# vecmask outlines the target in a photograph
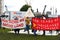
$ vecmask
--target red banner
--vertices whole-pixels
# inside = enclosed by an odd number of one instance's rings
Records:
[[[52,18],[44,19],[36,18],[32,18],[32,28],[35,30],[60,30],[60,24],[59,26],[60,22],[60,20],[59,22],[60,18],[56,17],[58,18]]]

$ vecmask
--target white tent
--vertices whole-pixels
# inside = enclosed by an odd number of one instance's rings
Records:
[[[31,8],[28,8],[27,13],[26,11],[25,17],[34,17],[34,15],[31,10]]]

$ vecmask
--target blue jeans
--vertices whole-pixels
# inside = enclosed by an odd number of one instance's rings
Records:
[[[25,31],[28,31],[30,29],[29,26],[30,25],[26,25]]]
[[[36,31],[38,30],[34,30],[34,35],[36,35]]]

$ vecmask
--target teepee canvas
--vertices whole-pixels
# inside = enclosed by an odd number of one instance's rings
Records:
[[[26,11],[25,17],[34,17],[34,15],[31,10],[31,8],[28,8],[27,13]]]

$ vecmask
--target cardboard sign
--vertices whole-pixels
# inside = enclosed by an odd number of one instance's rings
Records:
[[[60,18],[56,17],[58,18],[52,18],[44,19],[36,18],[32,18],[32,28],[35,30],[60,30],[60,24],[59,26],[60,22],[60,20],[59,22]]]

